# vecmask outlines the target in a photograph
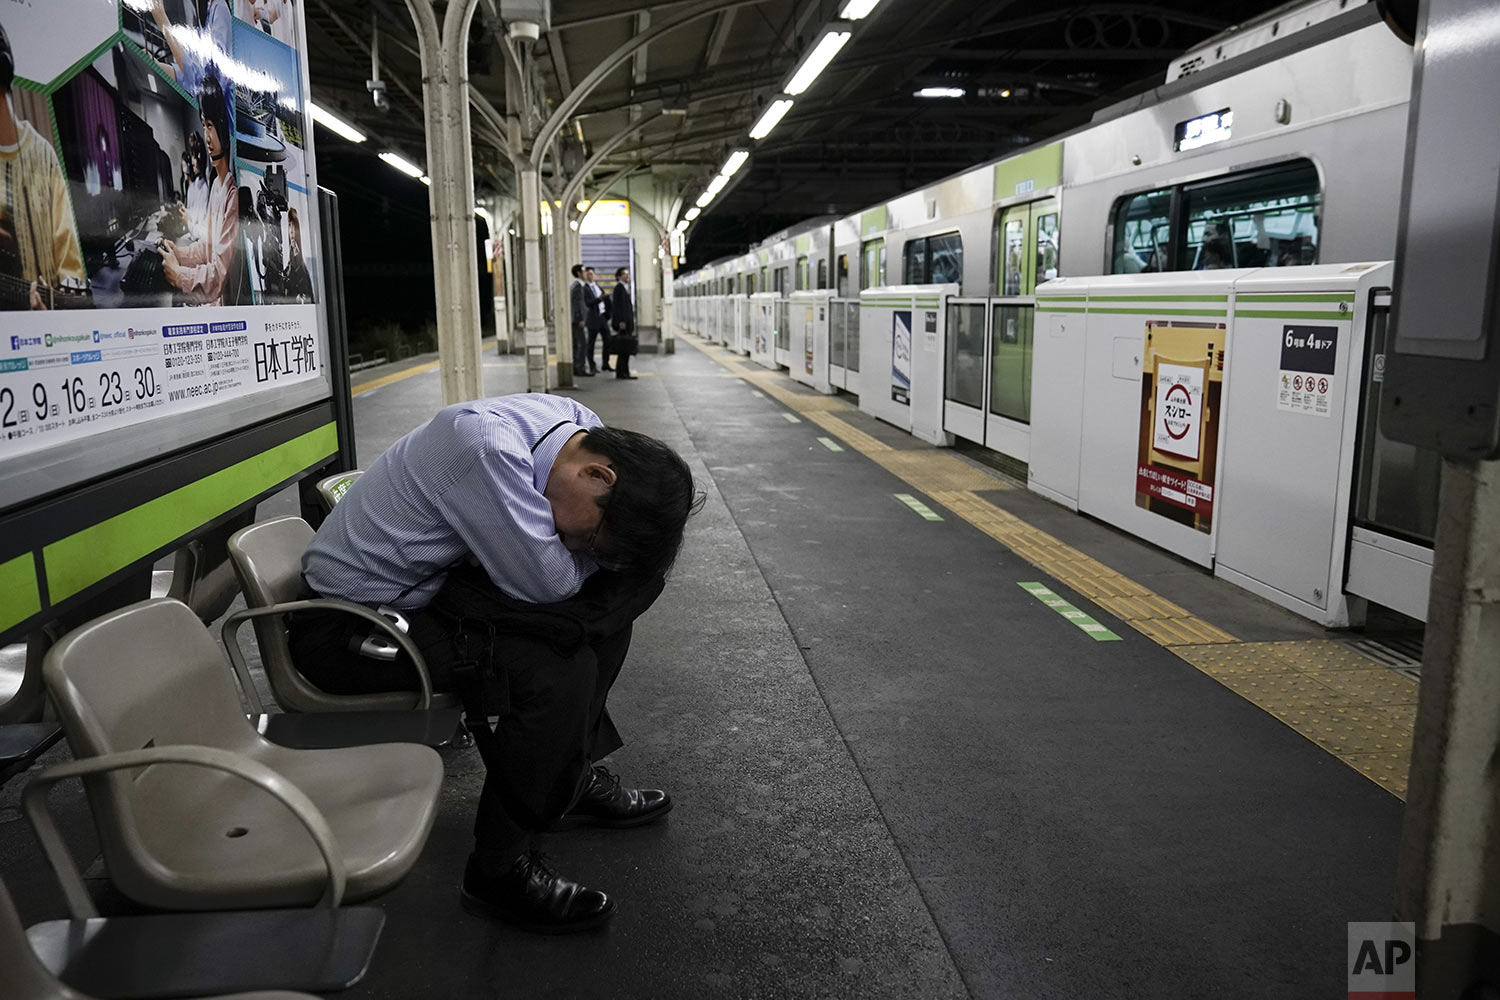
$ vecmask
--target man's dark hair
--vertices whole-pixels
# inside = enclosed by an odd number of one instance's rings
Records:
[[[574,264],[571,269],[571,273],[574,278],[580,278],[584,269],[583,264]]]
[[[681,457],[665,444],[639,432],[603,427],[587,431],[581,443],[585,449],[608,460],[617,475],[615,485],[599,502],[604,509],[600,556],[601,565],[630,574],[651,578],[668,573],[681,547],[686,520],[701,508],[705,497],[696,493],[691,472]]]
[[[630,269],[627,267],[621,267],[616,270],[615,276],[618,281],[624,273],[625,274]]]

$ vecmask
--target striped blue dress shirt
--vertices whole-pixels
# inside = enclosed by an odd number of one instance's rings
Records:
[[[554,460],[567,441],[580,430],[603,426],[597,415],[566,396],[519,394],[451,405],[395,443],[353,485],[320,528],[301,561],[305,579],[320,595],[415,610],[428,604],[446,579],[445,569],[469,553],[476,557],[494,583],[508,596],[532,603],[550,603],[574,596],[597,565],[590,555],[568,551],[559,536],[544,492]]]

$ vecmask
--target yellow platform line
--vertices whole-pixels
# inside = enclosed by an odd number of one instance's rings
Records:
[[[1258,707],[1399,798],[1405,799],[1418,684],[1337,641],[1243,642],[1092,557],[1024,521],[976,493],[1009,488],[1008,484],[935,449],[897,450],[850,424],[831,411],[851,408],[818,403],[837,398],[787,391],[785,377],[727,353],[731,370],[824,429],[1088,600]]]
[[[439,367],[439,361],[431,361],[369,380],[352,386],[351,395],[357,395],[374,390],[399,381],[435,370]]]

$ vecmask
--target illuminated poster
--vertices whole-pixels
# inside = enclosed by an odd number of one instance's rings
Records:
[[[291,0],[0,0],[0,312],[0,462],[59,443],[321,377],[315,225],[308,199],[314,185],[304,134],[305,83],[297,50],[299,17]]]
[[[911,326],[912,314],[910,310],[898,310],[893,313],[892,328],[892,345],[891,396],[894,401],[903,405],[909,405],[911,384],[912,332]]]
[[[1218,423],[1222,388],[1226,330],[1225,324],[1151,321],[1146,324],[1141,390],[1141,413],[1136,480],[1136,505],[1205,533],[1211,531],[1216,479]]]

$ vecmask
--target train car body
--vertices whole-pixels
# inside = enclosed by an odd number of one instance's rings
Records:
[[[1323,1],[1276,13],[1177,61],[1170,82],[1097,113],[1091,123],[1061,137],[981,165],[840,219],[814,220],[761,242],[736,286],[684,275],[683,286],[726,297],[774,293],[761,307],[784,339],[787,296],[804,289],[830,292],[829,350],[815,354],[816,370],[799,375],[811,384],[856,393],[865,411],[941,445],[964,440],[1006,456],[1019,469],[1034,461],[1033,388],[1038,360],[1037,286],[1058,278],[1109,275],[1122,309],[1175,273],[1233,269],[1273,274],[1302,266],[1388,261],[1395,256],[1413,53],[1380,22],[1372,3],[1348,9]],[[1364,586],[1373,598],[1416,617],[1425,616],[1425,575],[1433,529],[1425,500],[1387,525],[1368,503],[1338,528],[1383,557],[1406,559],[1406,584],[1396,589]],[[1436,495],[1435,466],[1424,456],[1384,440],[1368,416],[1342,460],[1364,465],[1338,474],[1378,479],[1387,494]],[[921,336],[897,339],[915,345],[909,392],[892,392],[892,317],[869,307],[870,290],[921,288],[938,295],[939,323],[922,323]],[[1328,625],[1351,621],[1345,602],[1325,594],[1337,581],[1283,602]],[[1214,567],[1217,537],[1196,538],[1184,558]],[[1045,402],[1082,419],[1082,386]],[[913,422],[909,401],[937,398],[937,417]],[[790,367],[790,352],[781,344],[761,362]],[[1087,365],[1109,368],[1120,359],[1087,355]],[[1112,303],[1088,301],[1092,316],[1108,311]],[[1354,387],[1369,375],[1362,368],[1348,374]],[[1356,579],[1382,574],[1339,568]],[[1173,303],[1153,302],[1165,321]],[[1376,364],[1373,353],[1349,364]],[[1144,535],[1173,549],[1156,531]],[[1057,500],[1077,502],[1040,486]]]

